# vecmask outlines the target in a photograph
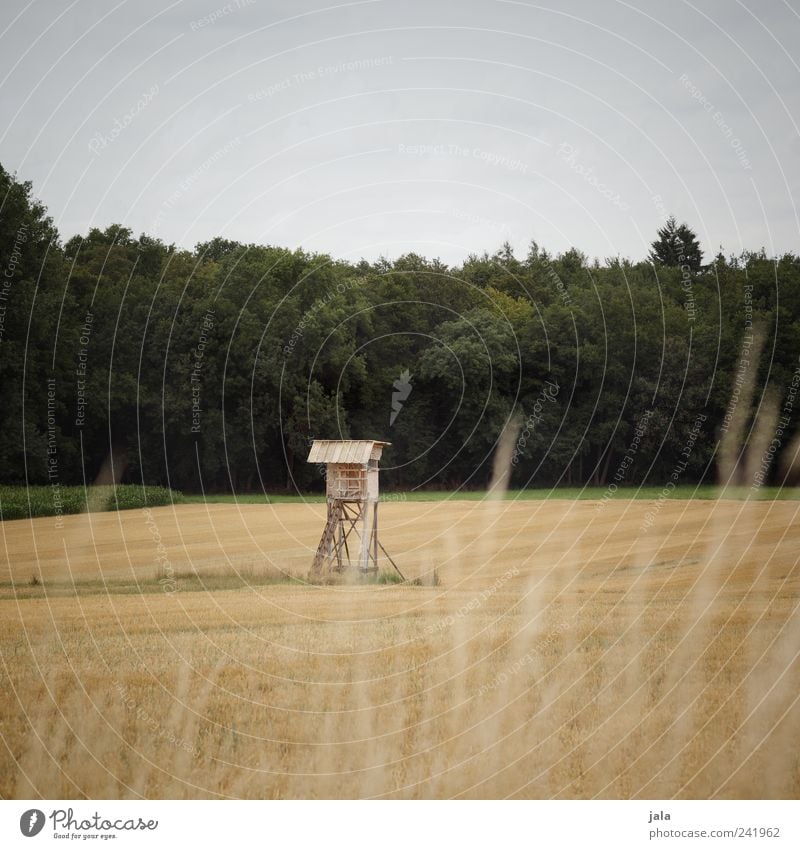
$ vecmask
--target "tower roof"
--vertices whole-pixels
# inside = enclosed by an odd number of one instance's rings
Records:
[[[374,449],[378,449],[377,454],[378,458],[383,448],[392,443],[376,440],[314,440],[306,462],[343,463],[367,463],[373,455]]]

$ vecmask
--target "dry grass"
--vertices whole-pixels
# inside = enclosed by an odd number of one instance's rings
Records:
[[[322,525],[324,505],[224,506],[187,505],[154,511],[67,517],[61,530],[49,519],[4,523],[0,633],[1,796],[22,798],[213,797],[797,797],[800,790],[800,709],[798,507],[791,502],[665,502],[648,530],[641,529],[653,501],[387,504],[381,507],[382,540],[410,578],[439,570],[441,586],[306,586],[283,583],[280,576],[304,574]]]

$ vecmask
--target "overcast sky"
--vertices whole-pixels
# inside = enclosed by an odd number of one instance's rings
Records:
[[[323,1],[230,0],[83,2],[5,0],[0,51],[0,163],[31,181],[65,237],[117,222],[187,248],[216,234],[246,242],[299,246],[348,259],[390,257],[413,251],[451,263],[509,241],[523,257],[532,238],[554,252],[576,245],[592,257],[644,255],[666,213],[672,213],[695,229],[707,254],[765,247],[769,254],[798,249],[800,23],[797,2],[623,2],[584,0],[540,4],[491,0],[375,0],[329,5]]]

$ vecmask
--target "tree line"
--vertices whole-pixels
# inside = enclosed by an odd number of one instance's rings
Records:
[[[679,471],[680,483],[713,482],[723,435],[734,426],[761,451],[755,420],[769,406],[782,426],[759,482],[777,482],[795,434],[800,310],[800,259],[793,253],[771,259],[763,250],[725,257],[721,251],[706,265],[692,230],[670,218],[659,231],[647,260],[589,260],[576,248],[554,256],[534,242],[523,259],[506,244],[493,254],[471,255],[457,268],[412,253],[391,260],[348,262],[322,254],[216,238],[187,251],[116,224],[63,242],[31,186],[0,168],[0,381],[2,386],[0,466],[3,483],[63,485],[113,481],[167,486],[193,492],[311,491],[323,487],[320,471],[304,461],[311,438],[386,438],[383,484],[388,489],[486,487],[499,434],[513,423],[512,486],[665,484]],[[739,484],[753,478],[752,460],[736,465]]]

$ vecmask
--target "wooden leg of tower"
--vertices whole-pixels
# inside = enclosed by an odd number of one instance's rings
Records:
[[[342,508],[343,513],[342,520],[342,544],[344,548],[347,560],[347,566],[349,567],[352,565],[348,542],[347,541],[351,528],[345,528],[344,523],[346,518],[352,524],[352,520],[347,509],[343,503]]]
[[[359,567],[362,572],[368,571],[369,567],[369,544],[370,542],[368,532],[368,509],[366,509],[366,505],[362,505],[361,512],[361,522]]]
[[[373,506],[373,518],[372,541],[373,554],[372,554],[374,567],[377,572],[378,568],[378,502],[376,501]]]
[[[341,572],[343,569],[341,550],[344,543],[344,524],[343,507],[339,502],[337,513],[337,524],[338,536],[336,548],[337,567],[337,571]]]

